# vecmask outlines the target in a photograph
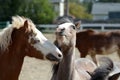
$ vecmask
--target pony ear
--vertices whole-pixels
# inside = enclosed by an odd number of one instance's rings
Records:
[[[31,27],[30,29],[28,21],[27,19],[24,23],[24,27],[26,31],[27,32],[31,30]]]
[[[120,73],[116,73],[118,74],[115,74],[109,77],[108,80],[118,80],[118,79],[120,75]]]
[[[28,21],[27,19],[24,23],[24,27],[27,28],[28,28]]]
[[[77,29],[79,29],[81,24],[81,21],[77,21],[79,22],[75,22],[75,25]]]
[[[116,63],[114,63],[114,68],[110,74],[109,75],[109,79],[107,80],[118,80],[118,79],[120,76],[120,72],[119,63],[114,62]]]

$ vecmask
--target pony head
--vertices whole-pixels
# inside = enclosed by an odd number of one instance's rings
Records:
[[[63,45],[66,46],[64,45],[68,46],[75,45],[76,40],[75,42],[76,38],[76,32],[80,26],[80,22],[73,23],[72,21],[67,18],[62,18],[64,19],[60,20],[58,25],[56,29],[56,39],[60,47],[61,46]]]
[[[39,31],[31,20],[27,18],[18,16],[14,16],[13,18],[12,16],[12,22],[11,26],[7,27],[4,31],[2,35],[5,34],[6,34],[6,39],[7,44],[0,44],[2,45],[4,50],[6,50],[8,46],[8,51],[12,50],[13,49],[18,53],[20,53],[28,56],[35,57],[42,59],[46,58],[52,61],[58,61],[62,59],[62,54],[60,50],[52,43]],[[9,40],[7,40],[7,37],[9,37]],[[8,33],[7,35],[6,32]],[[8,32],[6,31],[10,31]],[[4,38],[5,40],[5,37]]]

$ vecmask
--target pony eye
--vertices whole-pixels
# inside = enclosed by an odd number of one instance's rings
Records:
[[[34,33],[34,36],[38,35],[36,34],[38,33]]]
[[[71,27],[74,29],[76,29],[75,26],[72,25]]]
[[[40,42],[40,40],[34,40],[32,37],[31,42],[33,44]]]
[[[31,36],[36,36],[38,34],[36,33],[32,33]]]
[[[35,40],[36,43],[40,42],[40,40]]]

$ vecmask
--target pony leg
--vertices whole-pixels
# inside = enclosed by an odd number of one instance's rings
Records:
[[[91,49],[89,52],[90,55],[94,63],[97,65],[96,52],[94,49]]]
[[[80,55],[81,58],[85,58],[87,56],[87,52],[81,52]]]
[[[96,55],[93,53],[90,54],[90,55],[93,61],[96,65],[98,65],[97,62]]]
[[[80,58],[85,58],[86,57],[88,52],[81,49],[81,51],[78,47],[78,51],[80,52]]]
[[[80,57],[83,58],[85,58],[87,55],[83,53],[81,53]]]

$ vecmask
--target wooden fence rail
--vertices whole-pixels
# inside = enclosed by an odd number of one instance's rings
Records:
[[[6,26],[10,24],[10,22],[8,21],[3,21],[5,22],[0,22],[0,29],[2,29],[6,27]]]
[[[116,30],[120,29],[120,23],[116,24],[112,24],[98,23],[93,23],[95,24],[88,23],[90,24],[81,24],[80,29],[80,30],[89,29],[93,29],[102,31],[109,30]],[[58,26],[54,24],[39,24],[41,25],[37,25],[38,29],[39,29],[43,32],[54,32],[56,27]]]

